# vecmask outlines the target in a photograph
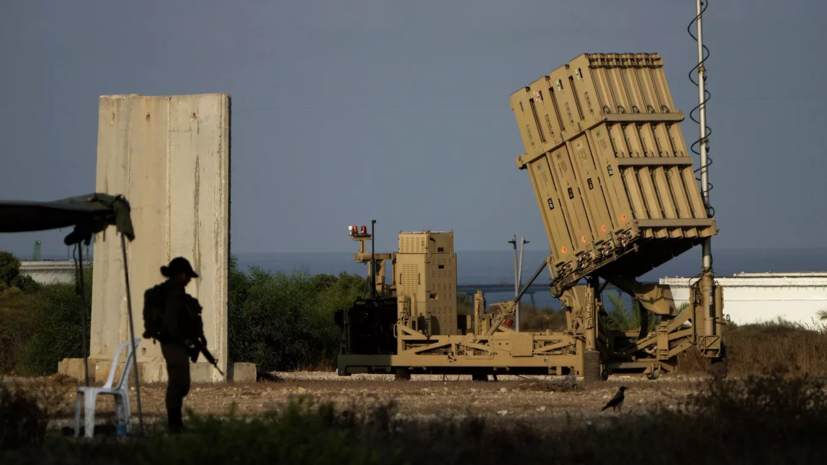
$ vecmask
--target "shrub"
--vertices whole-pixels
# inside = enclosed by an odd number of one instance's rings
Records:
[[[457,293],[457,309],[458,315],[473,315],[474,311],[474,298],[468,294],[462,293]]]
[[[40,288],[40,286],[34,279],[27,275],[18,275],[10,282],[10,286],[20,289],[23,293],[32,293],[37,292]]]
[[[39,285],[28,275],[21,275],[19,271],[22,263],[11,253],[0,251],[0,292],[10,288],[17,288],[21,290],[25,293],[30,293],[35,292],[39,289]]]
[[[335,408],[329,403],[316,404],[305,398],[296,399],[279,411],[267,412],[251,418],[190,417],[189,433],[176,438],[154,433],[147,441],[81,443],[57,440],[43,442],[38,428],[17,436],[16,443],[37,445],[5,456],[9,463],[198,463],[340,463],[359,464],[388,463],[448,464],[463,463],[568,463],[591,464],[620,463],[648,464],[751,463],[817,464],[827,458],[827,442],[821,440],[827,431],[827,396],[822,385],[806,378],[777,372],[768,376],[753,376],[743,380],[713,381],[700,385],[696,395],[618,415],[600,414],[588,421],[571,415],[551,424],[525,418],[487,418],[471,410],[459,417],[440,415],[435,418],[398,416],[393,402],[370,409]]]
[[[248,273],[239,272],[233,260],[230,275],[229,333],[230,349],[230,358],[235,361],[254,362],[261,371],[286,370],[306,368],[331,368],[338,350],[340,332],[334,321],[333,315],[337,309],[351,305],[355,299],[365,293],[365,279],[344,273],[338,276],[322,275],[312,276],[305,270],[299,270],[289,275],[281,272],[270,273],[255,267]]]
[[[15,288],[7,288],[0,291],[0,348],[0,373],[13,373],[19,356],[27,340],[32,336],[20,322],[25,319],[27,314],[33,306],[34,297],[27,295]]]
[[[249,419],[194,418],[188,429],[194,434],[187,434],[179,438],[158,437],[148,445],[143,460],[149,463],[179,464],[202,463],[257,463],[324,464],[393,464],[402,462],[389,454],[384,454],[360,444],[357,436],[357,422],[347,415],[336,411],[330,403],[316,405],[305,398],[290,403],[282,413],[271,412]]]
[[[784,434],[792,434],[804,439],[820,440],[818,436],[812,437],[813,433],[824,428],[827,417],[827,391],[823,390],[824,384],[804,376],[788,376],[790,371],[782,367],[778,367],[765,376],[750,375],[743,380],[723,380],[710,382],[700,394],[688,401],[688,407],[700,416],[711,420],[716,419],[720,430],[732,430],[748,428],[777,437]]]
[[[654,332],[656,327],[659,322],[657,316],[646,310],[642,307],[639,301],[633,299],[631,312],[628,310],[620,294],[616,292],[612,292],[608,294],[608,304],[606,308],[608,313],[607,322],[609,329],[622,332],[637,330],[641,328],[641,324],[645,322],[648,334]]]
[[[567,326],[567,321],[565,311],[559,311],[555,312],[553,308],[540,308],[533,306],[521,306],[520,313],[521,311],[520,331],[534,331],[541,332],[547,330],[558,332],[565,330]]]
[[[822,330],[814,330],[782,321],[769,323],[741,326],[728,331],[724,335],[731,372],[741,375],[761,372],[769,368],[784,366],[794,373],[827,376],[827,333]]]
[[[40,376],[52,374],[56,371],[58,362],[65,358],[83,356],[83,334],[81,322],[81,302],[74,284],[55,284],[39,287],[35,293],[25,294],[16,288],[10,288],[0,294],[0,339],[4,349],[0,358],[0,369],[24,376]],[[88,338],[91,322],[91,276],[92,270],[85,271],[85,307],[87,327],[85,332]]]
[[[0,451],[16,449],[23,446],[40,444],[45,436],[48,419],[46,412],[41,407],[36,399],[20,389],[13,388],[0,383]]]
[[[774,321],[739,326],[732,324],[724,325],[724,341],[726,345],[729,373],[734,376],[742,376],[780,369],[796,375],[827,376],[827,331],[822,327],[808,327],[779,319]],[[711,374],[709,360],[702,357],[693,349],[680,354],[678,365],[681,372]]]
[[[22,434],[17,440],[27,440],[35,447],[23,448],[0,457],[3,463],[36,463],[139,464],[157,463],[170,464],[210,463],[219,464],[270,463],[332,465],[344,464],[361,465],[384,464],[393,465],[406,463],[386,446],[365,443],[370,434],[365,434],[367,430],[387,432],[389,423],[386,409],[380,407],[367,417],[357,418],[349,411],[338,411],[329,403],[317,404],[307,399],[300,398],[289,403],[282,412],[269,412],[250,418],[191,417],[185,434],[178,436],[154,434],[144,441],[111,441],[101,438],[89,443],[79,442],[58,438],[44,442],[38,433]]]
[[[7,287],[12,285],[12,281],[19,275],[20,262],[13,254],[4,251],[0,251],[0,282],[6,285]]]

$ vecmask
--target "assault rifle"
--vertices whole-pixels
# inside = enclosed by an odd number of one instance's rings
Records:
[[[206,340],[202,335],[194,341],[192,345],[189,349],[191,359],[194,364],[197,361],[199,354],[203,354],[205,359],[215,367],[222,376],[224,376],[224,374],[218,366],[217,362],[213,356],[207,348]]]
[[[194,321],[196,326],[194,329],[199,336],[192,341],[191,347],[188,348],[191,360],[194,364],[197,361],[199,354],[203,354],[205,359],[215,367],[222,376],[225,375],[218,366],[217,362],[213,356],[207,348],[207,341],[203,334],[203,324],[200,315],[203,307],[193,298],[187,294],[185,294],[184,304]]]

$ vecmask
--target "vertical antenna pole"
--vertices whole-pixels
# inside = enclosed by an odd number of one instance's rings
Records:
[[[703,0],[696,0],[698,59],[699,118],[700,138],[700,155],[701,189],[704,205],[707,211],[710,212],[709,184],[708,171],[708,147],[706,119],[706,106],[704,51],[702,28]],[[705,335],[710,336],[714,335],[715,321],[715,314],[713,292],[711,237],[706,237],[702,244],[702,271],[703,275],[701,285]]]
[[[517,302],[517,306],[515,309],[516,317],[517,321],[516,328],[519,328],[519,302],[516,297],[519,295],[518,276],[518,263],[517,244],[516,235],[514,235],[511,241],[507,241],[513,245],[514,263],[514,279],[515,301]]]
[[[710,202],[709,195],[708,166],[708,146],[706,126],[705,85],[705,71],[703,51],[704,51],[702,29],[702,14],[703,0],[696,0],[697,28],[698,58],[698,73],[700,136],[700,157],[701,179],[701,188],[703,200],[706,209],[709,210]],[[712,266],[712,259],[711,238],[706,238],[703,242],[702,246],[703,256],[703,270],[710,270]]]
[[[519,260],[518,264],[519,268],[517,280],[520,288],[522,287],[522,266],[524,254],[524,248],[525,244],[530,242],[525,240],[524,236],[521,236],[521,243]],[[520,333],[520,302],[518,301],[516,305],[516,331]]]
[[[375,226],[376,220],[372,220],[371,223],[371,295],[374,300],[376,297],[376,273],[375,248]]]

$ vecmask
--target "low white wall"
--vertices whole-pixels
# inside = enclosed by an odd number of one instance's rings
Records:
[[[724,289],[724,312],[735,324],[747,324],[773,320],[780,317],[786,320],[812,326],[818,319],[816,313],[821,310],[827,310],[827,273],[740,273],[730,277],[719,277],[715,279]],[[689,301],[689,285],[698,278],[660,278],[660,284],[670,286],[676,306]]]
[[[73,260],[52,260],[47,261],[21,261],[20,273],[31,277],[36,282],[42,284],[54,284],[58,283],[69,284],[73,284],[76,273],[75,264]],[[83,267],[88,268],[91,264],[87,262]]]

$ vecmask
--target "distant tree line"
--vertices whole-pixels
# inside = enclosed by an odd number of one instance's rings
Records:
[[[336,309],[349,307],[357,298],[369,295],[369,283],[362,277],[346,273],[338,275],[312,275],[306,270],[297,270],[291,273],[269,272],[256,267],[241,272],[234,257],[230,259],[228,308],[229,356],[231,361],[253,362],[261,372],[313,369],[332,370],[335,366],[341,333],[333,320]],[[82,357],[81,302],[74,284],[39,285],[30,278],[20,274],[20,262],[11,254],[0,251],[0,373],[24,376],[41,376],[55,373],[60,359]],[[779,362],[782,358],[796,361],[796,366],[813,374],[827,375],[827,360],[818,355],[827,350],[827,332],[823,323],[805,327],[782,321],[739,327],[728,325],[725,332],[732,369],[749,373],[757,366]],[[640,327],[644,311],[636,301],[629,310],[617,294],[609,294],[606,302],[607,324],[612,330],[631,331]],[[566,324],[565,312],[549,308],[540,308],[524,305],[521,309],[521,331],[562,331]],[[91,323],[92,266],[84,270],[86,325]],[[461,293],[458,297],[458,313],[468,315],[473,312],[473,298]],[[659,321],[650,314],[646,322],[651,333]],[[142,330],[142,322],[138,311],[135,324]]]
[[[268,272],[256,267],[244,272],[239,270],[235,257],[230,260],[228,309],[229,355],[231,360],[256,363],[258,370],[333,369],[340,336],[332,314],[338,309],[349,306],[356,298],[367,294],[367,280],[358,276],[345,273],[338,275],[312,275],[304,269],[292,273]],[[29,277],[20,274],[20,262],[10,253],[0,251],[0,348],[0,373],[28,376],[50,375],[55,372],[61,359],[82,357],[81,302],[74,284],[39,285]],[[92,266],[84,270],[87,335],[91,320]],[[138,332],[142,332],[142,321],[138,310],[135,322]]]

